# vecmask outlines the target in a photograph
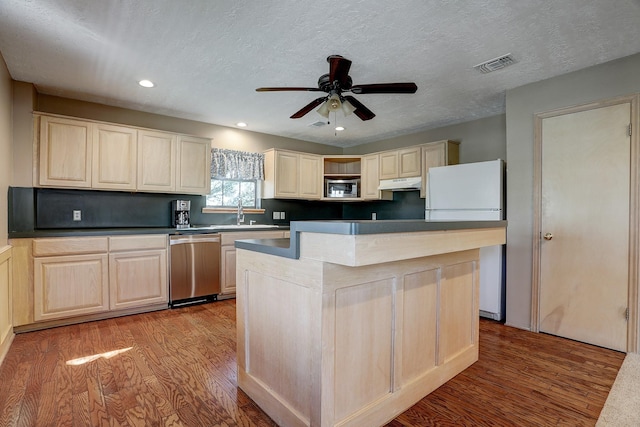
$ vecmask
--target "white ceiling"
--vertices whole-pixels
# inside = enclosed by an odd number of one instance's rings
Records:
[[[234,127],[239,120],[249,123],[248,130],[342,147],[346,147],[503,113],[505,108],[505,90],[640,52],[640,0],[457,0],[453,1],[419,0],[353,0],[347,1],[293,0],[0,0],[0,49],[13,79],[34,83],[38,92]],[[377,115],[373,120],[363,122],[355,116],[330,115],[330,120],[348,128],[337,135],[332,126],[309,126],[324,119],[314,111],[299,120],[288,117],[321,94],[314,92],[254,92],[260,86],[293,86],[316,87],[319,76],[328,72],[327,55],[339,54],[353,61],[350,74],[355,84],[415,81],[418,87],[417,94],[371,94],[354,96]],[[483,75],[472,66],[511,52],[517,63],[508,68]],[[145,77],[158,85],[152,89],[139,88],[137,81]]]

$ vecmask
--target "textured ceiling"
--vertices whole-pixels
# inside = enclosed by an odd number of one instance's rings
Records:
[[[247,122],[251,131],[346,147],[503,113],[505,90],[640,52],[640,0],[527,0],[394,1],[222,0],[0,0],[0,49],[13,79],[34,83],[39,92],[233,127],[238,120]],[[350,74],[355,84],[414,81],[419,88],[415,95],[368,94],[355,96],[377,115],[365,123],[353,115],[331,114],[332,126],[309,126],[325,119],[314,111],[295,121],[289,116],[320,95],[315,92],[254,92],[258,86],[316,86],[318,77],[328,72],[327,55],[339,54],[353,61]],[[510,52],[517,64],[483,75],[472,66]],[[135,82],[144,78],[154,81],[157,87],[144,90]],[[336,135],[333,123],[347,127]]]

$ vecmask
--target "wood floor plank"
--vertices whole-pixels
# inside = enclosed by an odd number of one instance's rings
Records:
[[[99,425],[119,427],[152,426],[182,427],[203,426],[245,426],[278,427],[237,385],[235,300],[224,300],[213,303],[86,323],[17,335],[0,369],[0,426],[76,426]],[[624,358],[622,353],[548,335],[518,330],[493,321],[480,319],[480,360],[388,423],[387,427],[414,426],[594,426],[597,418]],[[66,363],[79,358],[75,366]]]

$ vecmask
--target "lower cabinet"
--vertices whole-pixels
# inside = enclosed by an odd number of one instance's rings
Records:
[[[132,309],[155,304],[168,304],[167,243],[167,235],[138,235],[101,237],[32,239],[33,261],[33,322],[62,319],[125,309]],[[20,302],[18,306],[29,306],[28,302]]]
[[[221,267],[220,272],[221,291],[219,296],[226,297],[230,297],[235,296],[236,290],[236,254],[235,241],[246,239],[264,239],[289,237],[289,231],[259,231],[257,232],[243,232],[221,233]]]
[[[144,305],[168,302],[167,248],[166,250],[167,238],[163,235],[155,236],[123,236],[110,238],[109,273],[110,309],[114,310],[137,307]]]
[[[108,283],[108,260],[106,252],[95,254],[58,256],[34,258],[34,319],[38,321],[49,320],[101,312],[109,310]]]

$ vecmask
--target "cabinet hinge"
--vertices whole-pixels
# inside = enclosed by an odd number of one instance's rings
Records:
[[[628,322],[629,318],[629,308],[627,307],[625,311],[625,318]]]
[[[628,126],[628,136],[631,136],[632,134],[632,126],[631,122]]]

